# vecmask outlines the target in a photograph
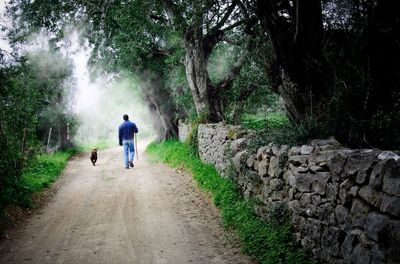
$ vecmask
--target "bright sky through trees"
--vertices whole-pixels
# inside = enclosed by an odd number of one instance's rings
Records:
[[[5,11],[6,1],[7,0],[0,0],[0,26],[9,26],[9,23],[5,19],[3,15]],[[11,49],[8,42],[5,38],[5,32],[1,31],[0,32],[0,49],[5,50],[8,52],[12,51],[11,50]]]

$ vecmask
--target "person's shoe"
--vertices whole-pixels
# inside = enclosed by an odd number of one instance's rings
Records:
[[[129,169],[129,167],[124,167],[127,169]]]
[[[134,167],[133,161],[129,161],[131,162],[129,163],[130,167]]]

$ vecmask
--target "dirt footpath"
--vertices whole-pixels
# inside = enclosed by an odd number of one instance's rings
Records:
[[[122,148],[117,148],[99,152],[98,166],[92,167],[88,155],[82,155],[71,160],[56,184],[58,191],[50,203],[34,213],[32,217],[8,234],[9,238],[0,244],[0,263],[74,263],[78,264],[101,263],[234,263],[251,263],[248,257],[241,254],[234,239],[223,230],[216,210],[202,193],[197,190],[191,177],[161,164],[152,164],[146,161],[144,155],[140,153],[140,160],[135,162],[135,168],[126,170],[122,163]]]

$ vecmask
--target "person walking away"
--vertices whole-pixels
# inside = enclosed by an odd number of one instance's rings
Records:
[[[138,133],[138,129],[135,123],[130,121],[128,115],[124,113],[123,117],[124,121],[119,127],[119,146],[123,146],[124,152],[124,160],[125,168],[129,170],[129,166],[134,167],[133,161],[135,153],[135,149],[134,142],[135,133]]]

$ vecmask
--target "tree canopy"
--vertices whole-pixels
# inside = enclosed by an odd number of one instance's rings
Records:
[[[93,48],[91,60],[92,65],[101,65],[103,70],[115,72],[126,70],[138,75],[143,81],[142,92],[159,125],[161,138],[176,136],[177,119],[195,115],[211,122],[225,121],[240,124],[240,116],[271,103],[268,98],[282,98],[286,113],[294,126],[307,127],[308,138],[333,135],[343,142],[352,145],[376,146],[389,148],[399,143],[399,58],[396,51],[399,47],[399,24],[398,3],[384,0],[329,0],[291,1],[273,0],[263,1],[217,0],[179,1],[170,0],[156,1],[133,0],[129,1],[54,1],[50,4],[46,1],[34,1],[12,0],[10,4],[9,13],[14,19],[14,30],[9,34],[15,43],[23,41],[30,32],[44,29],[52,33],[55,40],[62,38],[70,27],[79,28],[82,38],[87,39]]]

